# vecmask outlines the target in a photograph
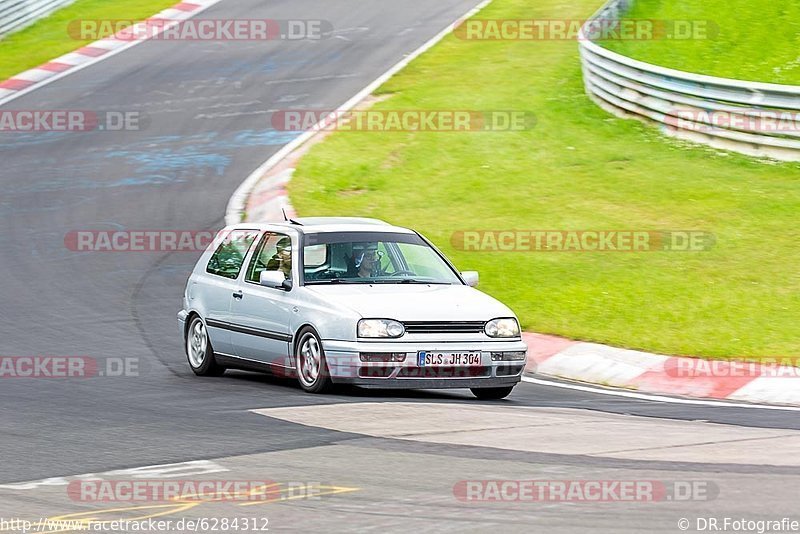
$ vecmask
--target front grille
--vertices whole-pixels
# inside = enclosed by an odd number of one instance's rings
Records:
[[[485,322],[481,321],[414,321],[412,322],[403,322],[404,326],[407,333],[418,334],[460,333],[483,333]]]
[[[491,376],[491,368],[486,367],[403,367],[398,374],[396,378],[420,378],[424,379],[431,378],[470,378],[487,376]]]

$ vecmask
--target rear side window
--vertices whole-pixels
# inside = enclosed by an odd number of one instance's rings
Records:
[[[324,244],[320,244],[318,245],[312,245],[304,247],[304,264],[305,268],[316,268],[328,263],[328,245]]]
[[[245,258],[250,247],[258,235],[258,232],[250,230],[236,230],[231,232],[227,235],[209,260],[206,271],[211,274],[231,279],[236,279],[240,273]]]

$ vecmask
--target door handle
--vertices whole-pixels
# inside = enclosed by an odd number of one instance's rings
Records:
[[[243,293],[241,290],[233,293],[232,295],[234,299],[239,299],[240,301],[243,297]]]

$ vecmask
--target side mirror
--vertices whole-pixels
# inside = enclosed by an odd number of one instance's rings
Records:
[[[261,271],[259,282],[261,286],[277,289],[291,290],[292,286],[292,283],[290,279],[285,279],[285,274],[281,271]]]
[[[477,287],[479,280],[479,273],[476,271],[465,271],[460,273],[462,277],[468,286],[473,287]]]

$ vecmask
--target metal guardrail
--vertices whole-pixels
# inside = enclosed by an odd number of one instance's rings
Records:
[[[0,0],[0,37],[24,27],[60,8],[72,3],[75,0]]]
[[[800,86],[774,84],[713,77],[666,68],[632,59],[604,48],[586,37],[585,31],[592,20],[608,22],[621,19],[634,0],[610,0],[594,14],[581,33],[579,43],[581,61],[586,91],[597,104],[618,116],[659,123],[666,134],[724,149],[757,156],[793,161],[800,161]]]

